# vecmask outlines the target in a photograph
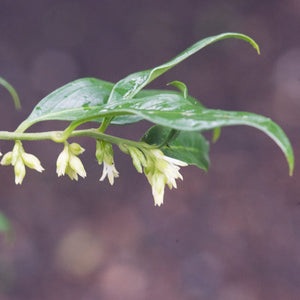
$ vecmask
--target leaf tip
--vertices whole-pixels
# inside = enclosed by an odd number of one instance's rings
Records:
[[[289,175],[290,177],[293,176],[294,170],[294,155],[292,147],[290,146],[289,152],[286,154],[285,152],[285,154],[287,161],[289,169]]]
[[[292,177],[293,176],[294,168],[294,162],[290,163],[289,164],[289,176]]]
[[[185,99],[187,98],[188,94],[188,90],[186,84],[180,81],[173,81],[169,83],[167,83],[167,86],[170,86],[171,85],[177,88],[182,92]]]
[[[253,47],[257,52],[258,56],[259,55],[261,54],[259,45],[251,38],[249,37],[250,40],[249,41]]]
[[[259,46],[256,44],[255,44],[254,48],[255,48],[259,56],[261,54]]]
[[[13,97],[15,108],[16,110],[20,111],[22,109],[20,101],[18,95],[17,94]]]

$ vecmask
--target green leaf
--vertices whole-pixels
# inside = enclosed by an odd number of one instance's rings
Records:
[[[95,114],[95,110],[98,111],[98,107],[101,108],[106,104],[110,93],[113,87],[113,83],[108,82],[94,78],[82,78],[69,83],[59,88],[48,95],[37,104],[27,119],[19,126],[18,131],[24,131],[29,127],[38,122],[48,120],[57,120],[74,121],[87,118],[92,114]],[[120,116],[115,118],[112,123],[118,125],[131,124],[139,121],[143,119],[142,117],[137,115],[133,116],[126,115],[128,116]],[[179,94],[179,92],[155,90],[142,90],[136,97],[146,97],[167,94]],[[202,106],[197,100],[190,96],[189,95],[188,100],[195,105]],[[103,119],[96,119],[93,121],[101,122]]]
[[[209,144],[200,132],[192,132],[180,131],[176,139],[173,140],[166,145],[161,148],[165,155],[174,158],[178,159],[185,162],[189,164],[195,165],[202,169],[207,170],[209,166],[209,159],[208,155],[209,149]],[[170,128],[158,125],[155,125],[146,132],[141,140],[149,144],[154,144],[158,145],[164,142],[170,133]]]
[[[98,105],[102,105],[107,102],[110,93],[113,87],[113,84],[108,82],[93,78],[83,78],[69,83],[54,91],[40,101],[35,107],[29,116],[19,127],[19,132],[22,128],[23,131],[35,123],[41,120],[73,120],[84,117],[85,113],[89,111],[90,107],[94,107]]]
[[[20,102],[19,97],[16,91],[11,84],[6,81],[6,80],[1,77],[0,78],[0,85],[4,86],[8,91],[12,97],[14,102],[15,108],[17,109],[21,109],[21,105]]]
[[[19,127],[17,131],[22,132],[36,122],[48,120],[89,121],[99,121],[103,118],[114,119],[114,124],[124,124],[136,122],[142,119],[177,130],[191,131],[208,130],[220,127],[234,125],[247,125],[260,129],[273,139],[283,151],[287,159],[292,174],[294,161],[292,148],[288,139],[280,127],[269,119],[258,115],[244,112],[230,112],[206,109],[192,97],[185,98],[180,93],[164,91],[141,91],[147,84],[182,61],[206,46],[217,41],[228,38],[235,38],[242,39],[248,42],[260,53],[257,45],[250,37],[236,33],[225,33],[219,35],[203,39],[186,50],[167,63],[152,69],[132,74],[115,84],[92,78],[85,78],[70,83],[53,92],[42,100],[34,109],[28,118]]]
[[[179,130],[188,131],[197,131],[210,130],[219,127],[235,125],[246,125],[254,127],[261,130],[274,140],[284,153],[288,162],[291,174],[293,170],[294,160],[293,151],[289,140],[280,127],[273,122],[268,118],[258,115],[252,113],[227,111],[207,109],[200,105],[195,105],[185,99],[180,93],[168,92],[158,92],[155,96],[151,96],[126,100],[119,102],[106,103],[89,106],[73,107],[68,105],[61,107],[59,102],[53,112],[53,108],[47,110],[46,102],[43,108],[44,114],[38,114],[34,111],[26,122],[33,123],[46,120],[79,120],[92,121],[101,118],[122,115],[125,121],[127,115],[134,115],[151,122],[157,124]]]
[[[281,149],[285,155],[290,169],[290,174],[292,174],[294,165],[294,157],[292,148],[288,138],[279,126],[270,119],[253,113],[228,111],[207,109],[193,105],[185,100],[182,96],[176,95],[157,95],[155,99],[151,98],[142,100],[140,99],[134,99],[125,101],[120,104],[115,104],[111,106],[114,113],[120,113],[124,112],[136,114],[153,123],[169,127],[174,129],[187,131],[210,130],[219,127],[237,125],[246,125],[254,127],[262,131],[270,137]],[[109,104],[105,107],[108,108],[107,113],[110,111]]]
[[[239,33],[224,33],[218,35],[205,38],[199,41],[190,47],[185,50],[174,58],[168,62],[156,67],[152,69],[147,70],[131,74],[126,77],[115,84],[112,91],[108,101],[109,102],[117,101],[121,99],[128,99],[132,98],[142,89],[152,81],[161,75],[181,62],[200,50],[209,45],[218,41],[229,38],[235,38],[244,40],[250,43],[257,51],[259,54],[259,47],[254,40],[247,36]]]
[[[139,97],[144,97],[148,94],[141,94],[137,95],[143,88],[153,80],[165,72],[206,46],[223,39],[232,38],[242,39],[248,42],[259,52],[259,48],[253,39],[245,35],[237,33],[224,33],[222,34],[206,38],[196,43],[168,62],[152,69],[135,73],[124,78],[114,85],[108,82],[93,78],[83,78],[70,83],[56,90],[41,100],[39,104],[34,109],[30,116],[19,126],[18,131],[24,131],[33,124],[41,120],[51,120],[55,119],[72,121],[80,118],[84,120],[86,113],[90,107],[103,104],[109,102],[120,99],[128,99],[132,98],[136,95]],[[130,117],[118,117],[111,123],[116,124],[128,124],[136,122],[142,119],[138,116]],[[190,97],[187,99],[196,105],[197,101]],[[70,117],[67,115],[72,108]]]
[[[185,99],[187,98],[188,94],[188,90],[186,84],[182,83],[184,82],[178,81],[173,81],[167,84],[168,85],[172,85],[176,87],[182,92]]]
[[[41,101],[34,109],[30,115],[25,121],[28,124],[33,124],[41,121],[52,120],[59,120],[76,121],[85,119],[90,120],[98,120],[99,117],[104,117],[112,115],[121,115],[125,122],[126,115],[135,115],[142,119],[147,119],[147,115],[151,116],[153,113],[158,114],[161,107],[163,112],[166,111],[170,112],[177,107],[179,109],[187,107],[189,109],[197,108],[201,109],[204,107],[200,104],[195,105],[184,99],[181,93],[162,91],[141,91],[140,95],[145,95],[150,94],[150,96],[125,100],[121,103],[114,102],[112,103],[106,103],[106,99],[107,94],[102,86],[97,87],[90,83],[90,77],[87,81],[84,79],[73,82],[73,86],[69,84],[55,91]],[[87,93],[91,94],[93,90],[94,96],[89,98],[85,97]],[[86,99],[90,101],[87,103]],[[92,81],[98,81],[97,79]]]
[[[154,98],[158,96],[159,95],[167,95],[172,94],[177,95],[181,93],[167,90],[150,90],[144,89],[139,92],[134,98],[140,99],[144,98],[148,100],[151,95]],[[111,123],[111,124],[116,125],[123,125],[135,123],[139,121],[143,120],[143,117],[135,115],[135,116],[130,115],[127,115],[123,116],[118,116],[113,119]],[[203,107],[203,105],[193,97],[191,96],[187,96],[187,100],[194,105],[201,107]],[[101,122],[102,120],[103,119],[99,119],[97,120],[93,120],[96,121]]]

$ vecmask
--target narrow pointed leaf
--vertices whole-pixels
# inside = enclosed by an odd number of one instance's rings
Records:
[[[0,78],[0,85],[1,85],[7,89],[13,99],[14,103],[16,109],[21,109],[21,104],[19,98],[19,97],[16,91],[11,84],[6,81],[6,80],[1,77]]]
[[[133,98],[136,94],[153,80],[161,75],[181,62],[205,47],[218,41],[229,38],[235,38],[244,40],[250,43],[257,51],[259,54],[259,47],[254,40],[247,36],[243,34],[237,33],[225,33],[205,38],[199,41],[190,47],[185,50],[174,58],[168,62],[156,67],[152,69],[147,70],[131,74],[126,77],[115,84],[110,96],[108,102],[115,101],[122,99],[128,99]]]

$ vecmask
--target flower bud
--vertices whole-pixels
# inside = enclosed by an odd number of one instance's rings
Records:
[[[125,144],[119,144],[119,149],[126,154],[129,154],[129,150],[127,145]]]
[[[32,169],[34,169],[38,171],[38,172],[42,172],[44,169],[41,165],[41,164],[38,158],[35,156],[31,154],[27,153],[23,152],[25,153],[22,153],[22,157],[24,162],[26,166]]]
[[[11,164],[12,162],[12,151],[8,152],[3,156],[3,157],[1,161],[1,165],[5,165],[6,166]]]
[[[133,161],[133,164],[138,172],[141,173],[142,173],[143,169],[143,165],[144,167],[146,164],[146,160],[144,155],[138,148],[134,147],[129,147],[128,149]]]
[[[65,175],[67,164],[68,166],[69,159],[69,155],[68,146],[66,145],[61,153],[59,154],[56,165],[57,165],[57,170],[58,177]]]
[[[59,154],[57,161],[57,173],[59,177],[66,174],[69,176],[71,180],[76,179],[74,180],[78,180],[78,176],[79,174],[82,178],[86,177],[86,172],[83,165],[81,161],[77,156],[78,155],[85,151],[79,144],[75,143],[70,144],[67,142],[63,143],[65,144],[63,151]]]
[[[103,141],[97,140],[96,141],[96,151],[95,155],[97,160],[100,165],[103,163],[104,155],[104,148],[102,142]]]
[[[84,178],[86,177],[86,172],[83,165],[81,161],[78,157],[74,155],[70,155],[69,161],[69,165],[72,170],[79,175]]]
[[[15,184],[22,184],[22,182],[25,176],[26,172],[24,163],[21,157],[19,157],[15,163],[14,167],[15,177]]]
[[[16,141],[12,151],[12,157],[11,164],[14,165],[15,165],[15,164],[19,157],[23,149],[23,151],[24,151],[20,141]]]
[[[104,146],[104,160],[107,164],[112,165],[114,163],[113,156],[113,151],[111,143],[102,141]]]
[[[77,156],[78,155],[82,154],[85,150],[85,149],[81,147],[78,143],[73,143],[69,145],[69,149],[73,154]]]

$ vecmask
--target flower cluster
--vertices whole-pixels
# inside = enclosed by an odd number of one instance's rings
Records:
[[[58,177],[59,177],[66,174],[70,177],[71,180],[75,179],[77,182],[78,178],[78,175],[84,178],[86,177],[86,172],[83,165],[81,161],[77,156],[81,154],[86,150],[77,143],[75,143],[69,144],[68,142],[64,142],[64,147],[63,151],[59,154],[57,161],[57,171]]]
[[[163,204],[164,192],[165,185],[168,185],[169,189],[177,188],[176,179],[183,179],[181,174],[179,172],[181,166],[186,166],[188,165],[184,162],[164,155],[162,151],[158,149],[154,149],[147,147],[143,147],[141,142],[141,146],[140,148],[124,145],[123,144],[120,148],[123,152],[127,153],[132,157],[133,163],[138,172],[142,173],[143,170],[149,182],[152,187],[152,192],[154,199],[154,203],[159,206]]]
[[[41,165],[39,159],[35,156],[31,154],[25,152],[21,142],[20,141],[16,141],[13,150],[9,152],[4,155],[1,161],[1,165],[10,165],[14,166],[15,178],[15,183],[17,184],[21,184],[25,176],[26,172],[25,166],[29,167],[29,168],[37,170],[38,172],[42,172],[44,169]]]
[[[146,176],[149,182],[152,187],[152,192],[154,199],[156,205],[160,206],[163,202],[164,192],[164,188],[167,183],[170,190],[172,187],[177,188],[176,179],[184,180],[182,176],[179,172],[181,166],[186,166],[188,165],[184,162],[164,155],[163,152],[157,149],[153,149],[155,150],[150,150],[151,155],[148,155],[147,164],[144,170]]]
[[[131,156],[134,165],[139,174],[144,172],[152,188],[152,192],[154,199],[154,204],[160,206],[163,202],[165,184],[170,188],[177,188],[176,179],[183,179],[179,171],[181,166],[186,166],[187,164],[181,161],[164,155],[161,150],[153,148],[147,144],[141,142],[134,146],[120,143],[119,147],[122,151]],[[78,156],[86,150],[77,143],[69,143],[65,140],[63,150],[59,155],[56,162],[57,167],[56,171],[59,177],[63,175],[67,175],[72,179],[78,180],[78,175],[84,178],[87,176],[83,165]],[[39,160],[36,156],[26,153],[23,148],[21,141],[16,141],[13,150],[5,154],[1,161],[1,165],[14,165],[15,179],[15,184],[21,184],[26,173],[25,165],[40,172],[44,170]],[[107,177],[112,186],[114,183],[114,179],[120,176],[115,166],[113,155],[112,143],[96,139],[96,157],[99,164],[103,164],[103,172],[100,181],[102,181]]]

